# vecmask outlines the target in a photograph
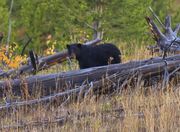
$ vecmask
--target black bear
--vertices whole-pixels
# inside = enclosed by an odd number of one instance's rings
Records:
[[[119,49],[114,45],[109,43],[97,45],[95,46],[88,45],[84,45],[79,43],[73,43],[75,44],[67,45],[67,47],[69,56],[75,56],[79,63],[79,65],[80,69],[84,69],[86,68],[98,66],[102,66],[110,64],[120,63],[121,61],[121,53]]]

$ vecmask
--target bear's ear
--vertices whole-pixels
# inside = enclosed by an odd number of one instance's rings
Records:
[[[68,50],[70,47],[70,45],[67,44],[66,47]]]
[[[81,48],[82,44],[78,43],[77,46],[79,48]]]

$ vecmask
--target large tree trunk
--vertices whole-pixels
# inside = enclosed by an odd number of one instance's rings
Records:
[[[150,77],[162,74],[165,70],[169,72],[176,69],[180,64],[180,55],[170,57],[166,58],[166,61],[162,60],[162,58],[156,58],[140,61],[133,61],[128,63],[122,64],[116,64],[105,66],[100,67],[96,67],[80,70],[74,71],[70,71],[65,73],[61,73],[45,75],[34,76],[23,79],[19,79],[3,81],[0,82],[0,96],[1,98],[6,95],[10,95],[11,94],[17,96],[27,94],[25,95],[30,94],[31,96],[35,93],[40,92],[40,95],[43,96],[51,94],[57,92],[62,92],[76,87],[77,86],[85,85],[90,83],[91,82],[100,80],[114,74],[116,74],[119,76],[115,77],[121,81],[118,82],[120,86],[123,82],[134,74],[138,72],[140,74],[144,77]]]

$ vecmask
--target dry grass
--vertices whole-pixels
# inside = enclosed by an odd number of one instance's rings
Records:
[[[45,106],[40,104],[33,108],[29,107],[25,108],[21,108],[11,111],[1,113],[1,127],[9,125],[11,126],[16,125],[30,124],[26,127],[20,128],[13,127],[13,129],[8,129],[11,131],[17,130],[20,131],[29,130],[38,131],[42,130],[43,131],[81,131],[123,131],[127,132],[132,131],[170,131],[180,131],[180,91],[172,92],[173,91],[163,92],[155,92],[149,91],[148,94],[144,94],[144,90],[140,89],[131,92],[124,91],[121,95],[116,95],[112,97],[102,96],[97,100],[93,96],[91,99],[87,99],[79,103],[70,104],[66,106],[53,105],[51,104]],[[65,115],[67,120],[63,124],[58,122],[54,123],[50,123],[61,117],[64,117]],[[36,126],[33,125],[33,121],[39,122],[40,124]],[[44,121],[49,121],[49,124],[48,124]]]
[[[138,131],[158,131],[162,132],[171,131],[176,132],[180,131],[180,91],[179,86],[171,84],[166,91],[157,90],[151,89],[146,90],[142,87],[139,87],[134,90],[130,90],[126,89],[121,94],[117,93],[113,95],[105,95],[98,97],[98,98],[94,96],[86,99],[80,102],[68,103],[66,105],[62,105],[57,102],[52,102],[45,105],[39,104],[33,107],[29,106],[19,108],[15,108],[10,110],[0,112],[1,117],[0,122],[1,131],[32,131],[36,132],[43,131],[66,131],[71,132],[78,131],[100,131],[104,132],[109,131],[121,131],[125,132]],[[130,60],[137,60],[151,57],[145,49],[143,46],[142,48],[134,51],[139,51],[127,57],[123,54],[123,62]],[[65,66],[60,67],[55,66],[51,70],[39,73],[41,74],[62,71],[66,71],[70,69]],[[75,69],[77,68],[77,65],[74,65]]]

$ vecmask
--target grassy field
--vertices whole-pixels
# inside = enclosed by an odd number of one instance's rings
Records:
[[[29,106],[22,107],[18,108],[14,108],[10,110],[4,110],[0,112],[1,117],[0,122],[0,131],[31,131],[35,132],[44,131],[50,132],[59,131],[65,131],[72,132],[76,131],[101,132],[120,132],[118,131],[127,132],[143,132],[147,131],[154,132],[152,131],[161,132],[176,132],[180,131],[180,84],[175,84],[171,81],[166,91],[157,90],[157,88],[161,87],[161,82],[155,86],[145,88],[139,85],[133,88],[130,86],[125,90],[121,91],[121,93],[116,93],[109,95],[103,95],[97,98],[96,96],[91,96],[91,98],[87,98],[79,102],[70,103],[68,102],[61,104],[58,103],[58,101],[45,104],[39,104],[33,107]],[[145,47],[137,48],[139,47],[134,48],[134,52],[130,54],[124,50],[127,48],[122,45],[120,46],[123,51],[123,63],[132,60],[138,60],[152,57],[146,49]],[[66,71],[70,69],[68,67],[66,64],[63,66],[58,65],[46,71],[39,73],[41,74]],[[73,69],[78,69],[77,63],[73,65]],[[176,80],[177,83],[180,80]]]

